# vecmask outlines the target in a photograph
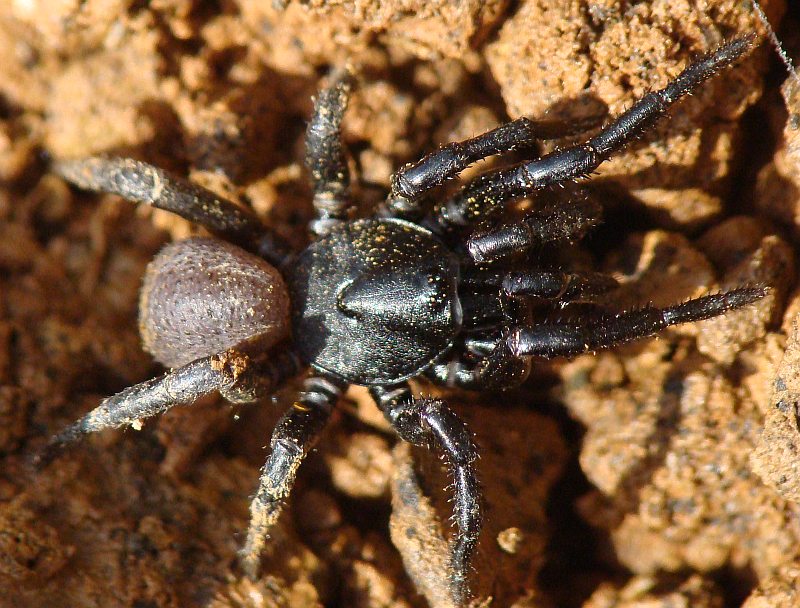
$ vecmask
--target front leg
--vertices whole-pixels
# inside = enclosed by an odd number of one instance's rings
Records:
[[[522,148],[531,148],[540,140],[555,139],[579,134],[599,126],[604,116],[597,114],[584,117],[576,117],[568,121],[542,119],[534,120],[524,117],[505,123],[487,132],[461,142],[451,142],[416,162],[407,164],[392,176],[392,191],[386,202],[387,209],[391,214],[400,217],[421,212],[423,196],[433,188],[440,186],[475,162],[499,154],[509,153]]]
[[[554,322],[550,321],[523,327],[513,327],[506,330],[489,355],[474,367],[475,382],[488,388],[504,388],[515,385],[504,378],[504,374],[520,362],[529,361],[533,357],[548,359],[559,357],[572,357],[588,352],[611,347],[654,334],[670,326],[703,320],[722,315],[727,311],[743,307],[764,297],[768,290],[763,287],[741,287],[727,292],[691,299],[681,304],[660,308],[650,306],[617,314],[578,318],[571,321]]]
[[[755,302],[768,294],[765,287],[742,287],[726,292],[704,296],[663,308],[649,307],[568,323],[545,322],[534,326],[514,328],[509,331],[489,358],[490,365],[496,359],[504,360],[509,352],[511,357],[539,357],[547,359],[558,357],[570,357],[600,349],[614,346],[651,335],[675,325],[708,319]]]
[[[529,213],[521,220],[496,228],[484,233],[476,233],[470,236],[467,242],[467,250],[474,261],[478,263],[489,262],[510,254],[524,251],[548,243],[578,241],[590,229],[600,223],[602,214],[601,206],[585,197],[552,207],[546,207]]]
[[[702,82],[738,59],[753,46],[756,37],[749,35],[728,42],[713,52],[698,59],[662,89],[647,94],[585,143],[556,150],[537,159],[480,175],[466,185],[450,199],[437,206],[425,220],[425,225],[437,227],[440,232],[473,225],[479,221],[496,217],[511,200],[531,195],[543,189],[589,176],[609,157],[656,123],[672,104],[698,86]]]
[[[373,387],[370,392],[387,419],[402,439],[412,444],[430,449],[437,448],[444,454],[450,467],[455,491],[454,502],[454,517],[459,531],[452,544],[450,565],[452,573],[452,593],[457,604],[462,605],[468,594],[467,576],[482,526],[481,493],[474,465],[478,455],[471,433],[466,425],[443,401],[436,399],[414,399],[407,384],[396,387]]]

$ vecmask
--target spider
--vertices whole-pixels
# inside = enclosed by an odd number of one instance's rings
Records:
[[[448,463],[453,484],[455,532],[449,552],[452,594],[460,603],[468,594],[467,577],[482,525],[481,491],[474,464],[479,453],[469,429],[441,399],[412,397],[408,381],[421,376],[437,384],[472,389],[506,389],[524,382],[534,358],[568,357],[651,335],[669,326],[713,317],[763,298],[766,287],[742,287],[663,308],[647,307],[614,314],[583,311],[567,322],[536,318],[536,310],[561,308],[572,302],[586,302],[615,288],[615,279],[597,273],[575,273],[533,268],[513,255],[552,242],[575,241],[600,220],[600,208],[584,198],[540,208],[506,224],[496,221],[508,202],[584,177],[664,115],[671,104],[751,49],[753,35],[732,40],[696,61],[663,89],[647,94],[585,142],[480,175],[440,202],[429,202],[429,192],[480,159],[531,145],[538,140],[578,134],[597,124],[570,124],[519,118],[474,138],[445,146],[394,173],[386,202],[369,218],[350,219],[348,159],[339,132],[353,82],[348,71],[341,72],[317,97],[306,135],[306,161],[313,179],[315,218],[308,227],[315,240],[302,251],[293,252],[248,209],[136,159],[98,157],[54,162],[54,170],[78,187],[115,194],[176,213],[206,228],[215,237],[196,237],[167,245],[148,266],[140,298],[140,329],[145,349],[171,371],[104,399],[99,406],[52,438],[41,458],[44,463],[63,446],[88,433],[126,426],[216,391],[232,403],[254,402],[274,392],[284,381],[311,367],[301,392],[272,432],[271,450],[250,508],[251,522],[240,557],[244,573],[256,578],[268,533],[289,494],[301,462],[313,446],[343,391],[351,384],[364,385],[403,441],[441,451]]]

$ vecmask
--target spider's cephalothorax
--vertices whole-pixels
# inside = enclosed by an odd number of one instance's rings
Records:
[[[393,175],[391,196],[372,218],[352,220],[348,218],[348,169],[339,129],[350,90],[350,76],[344,73],[319,95],[307,133],[307,162],[314,182],[316,218],[309,227],[316,240],[302,252],[293,253],[248,210],[135,159],[94,158],[56,163],[57,172],[80,187],[113,193],[171,211],[205,227],[218,238],[194,238],[167,246],[148,268],[140,304],[140,324],[145,347],[172,371],[105,399],[100,406],[53,438],[44,459],[82,434],[130,424],[215,391],[234,402],[255,402],[309,365],[312,370],[300,395],[272,432],[271,451],[251,507],[251,524],[241,558],[245,572],[255,577],[266,536],[291,488],[300,462],[312,447],[343,390],[350,384],[367,385],[379,408],[403,440],[441,450],[452,469],[456,534],[452,545],[451,570],[454,597],[459,602],[467,593],[466,578],[481,526],[480,491],[474,468],[477,451],[468,428],[441,400],[413,398],[407,380],[422,376],[435,383],[472,389],[513,387],[525,379],[532,359],[575,355],[649,335],[671,325],[709,318],[760,299],[766,292],[763,287],[743,287],[664,308],[647,307],[612,315],[600,311],[566,322],[532,321],[530,302],[558,307],[575,300],[586,302],[617,285],[609,276],[529,268],[507,255],[549,242],[575,240],[599,220],[599,209],[585,199],[539,209],[514,222],[477,233],[471,228],[497,216],[507,202],[585,176],[664,114],[669,105],[746,52],[754,42],[752,36],[732,41],[693,63],[662,90],[650,93],[584,143],[481,175],[441,202],[430,204],[426,194],[479,159],[531,144],[538,139],[577,133],[596,124],[561,124],[518,119],[472,139],[444,147]]]

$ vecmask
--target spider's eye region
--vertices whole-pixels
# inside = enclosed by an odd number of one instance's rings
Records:
[[[380,325],[399,331],[413,331],[423,319],[442,318],[450,315],[452,311],[448,297],[443,296],[443,278],[438,272],[427,272],[423,269],[413,267],[397,269],[389,272],[364,274],[344,286],[339,293],[337,304],[342,312],[369,324]]]

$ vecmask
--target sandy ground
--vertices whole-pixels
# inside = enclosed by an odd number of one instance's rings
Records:
[[[141,431],[107,432],[88,437],[41,472],[31,471],[26,460],[48,437],[111,394],[160,372],[141,346],[137,326],[138,291],[145,267],[164,243],[197,232],[184,220],[71,188],[48,171],[49,160],[103,154],[132,156],[189,178],[254,209],[264,221],[298,248],[306,242],[312,195],[302,162],[305,121],[331,67],[351,65],[358,79],[344,124],[358,203],[364,213],[385,196],[392,170],[448,141],[466,138],[518,116],[575,118],[605,108],[612,116],[680,72],[692,58],[737,35],[759,29],[748,4],[737,0],[621,2],[611,0],[370,1],[16,0],[0,7],[0,424],[0,607],[447,607],[448,479],[437,457],[398,443],[362,389],[351,389],[302,472],[264,555],[262,577],[253,583],[240,573],[236,559],[272,426],[292,400],[296,383],[259,405],[233,407],[214,397],[147,422]],[[602,166],[586,188],[605,209],[606,222],[585,241],[560,252],[564,265],[612,273],[622,286],[607,298],[608,306],[663,305],[742,284],[769,284],[770,295],[752,307],[596,355],[539,364],[525,387],[508,393],[467,394],[416,384],[419,392],[441,394],[476,430],[487,517],[472,578],[474,607],[787,607],[800,605],[800,340],[795,241],[800,233],[800,89],[790,86],[765,46],[681,101],[655,129]],[[762,4],[793,56],[800,54],[800,13],[778,0]]]

